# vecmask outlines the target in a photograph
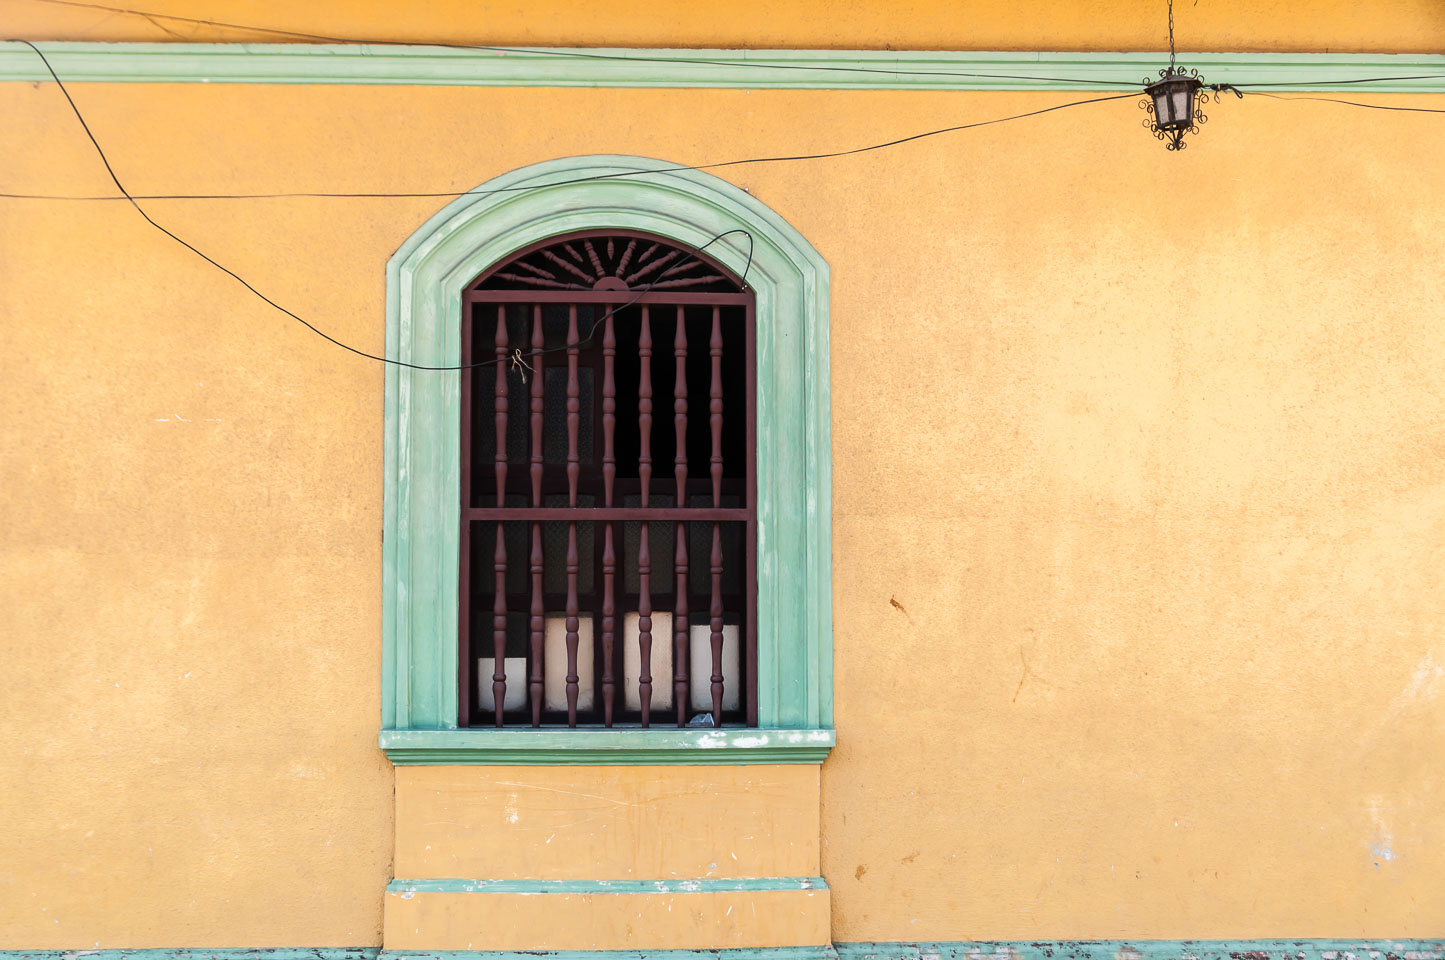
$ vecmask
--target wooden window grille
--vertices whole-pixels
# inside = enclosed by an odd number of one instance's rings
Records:
[[[752,293],[713,259],[656,236],[615,231],[578,233],[529,247],[481,276],[465,293],[462,363],[497,362],[462,374],[459,656],[459,713],[462,726],[757,725],[755,524],[754,305]]]

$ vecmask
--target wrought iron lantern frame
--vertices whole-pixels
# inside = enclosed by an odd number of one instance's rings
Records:
[[[1170,66],[1159,70],[1159,79],[1151,82],[1147,76],[1144,81],[1146,97],[1138,105],[1149,114],[1142,124],[1159,140],[1164,141],[1169,151],[1180,151],[1188,145],[1183,141],[1186,134],[1199,132],[1199,126],[1209,120],[1203,109],[1210,89],[1196,69],[1176,68],[1171,58]]]

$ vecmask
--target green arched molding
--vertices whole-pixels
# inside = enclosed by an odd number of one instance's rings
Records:
[[[446,206],[407,240],[388,263],[386,356],[418,365],[458,363],[463,289],[479,273],[530,243],[581,229],[616,228],[655,233],[692,247],[728,230],[745,229],[754,240],[750,267],[747,237],[736,233],[708,247],[708,253],[745,277],[756,295],[759,729],[467,730],[457,728],[457,632],[459,484],[459,375],[388,366],[385,393],[385,468],[382,747],[395,763],[673,763],[820,762],[832,745],[831,478],[827,264],[799,233],[762,203],[722,179],[697,171],[654,172],[673,164],[635,157],[591,156],[548,161],[505,174]]]

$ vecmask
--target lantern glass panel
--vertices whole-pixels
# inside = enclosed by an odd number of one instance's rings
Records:
[[[1173,122],[1170,99],[1168,90],[1162,86],[1155,89],[1153,93],[1156,121],[1161,126],[1167,126]]]
[[[1172,91],[1173,109],[1173,120],[1187,126],[1192,120],[1193,88],[1188,84],[1180,84]]]

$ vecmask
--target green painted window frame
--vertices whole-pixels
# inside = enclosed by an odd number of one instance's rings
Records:
[[[746,279],[755,292],[758,528],[758,729],[458,729],[457,642],[460,412],[458,375],[387,366],[385,396],[382,726],[379,743],[395,764],[520,763],[821,763],[834,742],[832,726],[831,478],[827,263],[795,229],[748,193],[708,173],[667,169],[675,165],[638,157],[588,156],[543,162],[500,176],[448,205],[413,234],[387,263],[387,357],[423,366],[458,363],[463,290],[482,271],[531,243],[583,229],[613,228],[655,233],[692,248],[728,230],[747,230],[749,237],[735,233],[708,247],[709,254]]]

